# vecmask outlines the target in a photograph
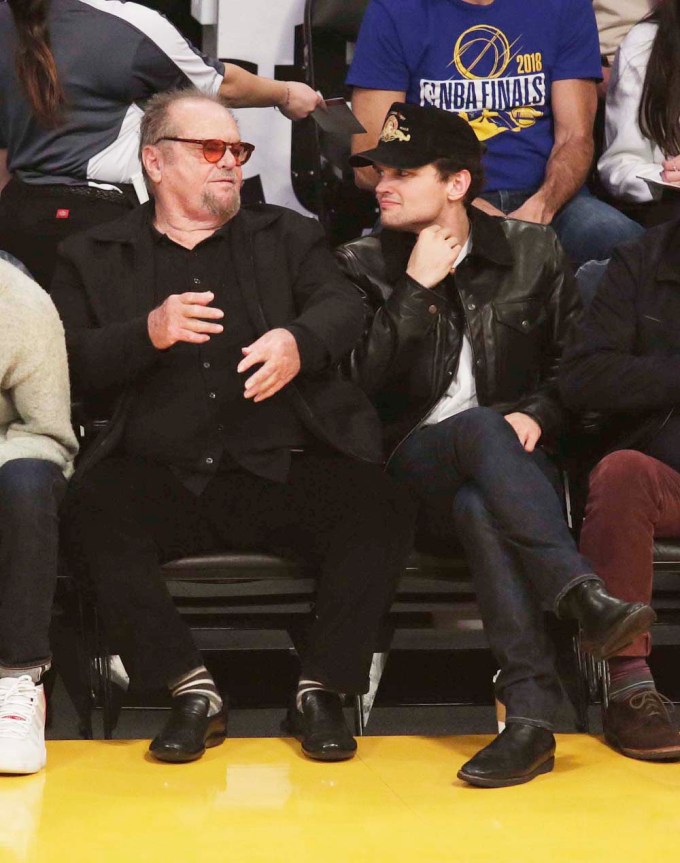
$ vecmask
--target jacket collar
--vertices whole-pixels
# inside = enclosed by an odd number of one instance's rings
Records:
[[[140,237],[146,236],[148,227],[153,218],[154,204],[150,201],[143,205],[135,208],[129,213],[118,219],[100,224],[90,230],[90,236],[98,241],[107,242],[136,244],[140,241]],[[280,218],[281,212],[278,208],[268,207],[264,205],[256,205],[252,207],[244,207],[238,212],[238,217],[246,232],[253,233],[258,231]]]
[[[510,244],[502,227],[503,219],[491,216],[472,206],[469,213],[472,239],[469,255],[479,257],[501,266],[513,266],[514,260]],[[393,283],[405,272],[410,255],[416,240],[415,234],[407,232],[385,229],[378,235],[386,266],[386,279]]]

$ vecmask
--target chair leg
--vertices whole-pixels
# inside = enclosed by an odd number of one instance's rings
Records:
[[[610,675],[609,677],[609,664],[603,661],[598,663],[600,671],[600,676],[602,699],[602,705],[603,711],[606,710],[609,705]]]
[[[576,669],[576,688],[573,704],[575,711],[575,723],[577,731],[584,733],[589,733],[589,720],[588,711],[591,689],[589,682],[587,663],[588,659],[582,650],[578,636],[573,637],[573,656]]]
[[[364,736],[365,725],[364,720],[364,714],[363,695],[357,695],[354,700],[355,730],[356,736],[360,737]]]

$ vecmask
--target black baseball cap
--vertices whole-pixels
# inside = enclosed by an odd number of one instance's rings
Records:
[[[375,148],[352,155],[348,162],[354,167],[362,167],[376,163],[396,168],[418,168],[443,158],[479,161],[485,151],[468,122],[456,114],[434,107],[394,102],[388,112],[380,136],[378,144]]]

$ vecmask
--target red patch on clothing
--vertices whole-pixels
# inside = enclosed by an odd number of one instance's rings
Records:
[[[56,210],[55,219],[68,219],[70,216],[70,209],[62,208]]]

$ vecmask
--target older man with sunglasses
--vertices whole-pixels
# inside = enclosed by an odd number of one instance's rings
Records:
[[[376,633],[411,543],[412,506],[404,492],[382,473],[378,417],[358,388],[339,379],[334,368],[363,331],[363,302],[338,270],[317,223],[277,206],[240,209],[241,167],[254,148],[241,140],[232,114],[217,100],[191,91],[155,96],[142,123],[141,155],[153,202],[124,217],[65,242],[52,293],[64,320],[75,391],[98,408],[108,399],[111,422],[81,460],[65,509],[65,544],[73,568],[93,584],[112,648],[119,652],[136,688],[169,687],[173,706],[167,723],[151,744],[152,755],[164,761],[191,761],[225,739],[226,707],[159,575],[159,563],[172,558],[228,548],[265,550],[300,556],[319,574],[315,613],[303,655],[300,684],[287,721],[309,757],[331,761],[350,758],[357,747],[343,719],[340,694],[365,692]]]

